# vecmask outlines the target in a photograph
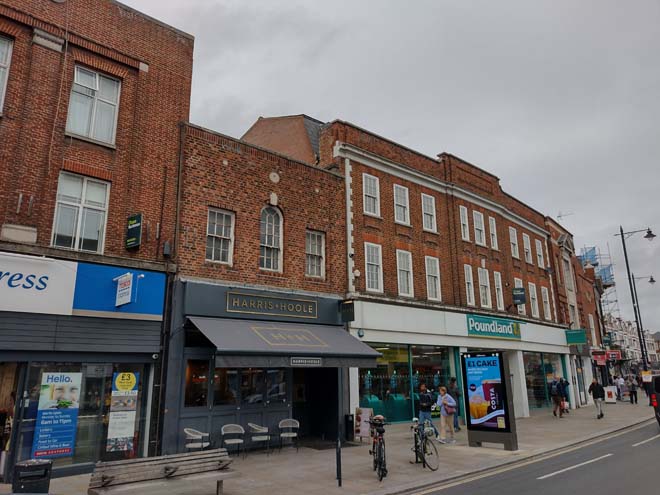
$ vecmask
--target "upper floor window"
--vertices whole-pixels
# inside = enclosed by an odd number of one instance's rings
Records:
[[[115,143],[116,128],[120,90],[120,81],[97,72],[77,65],[75,69],[74,82],[71,93],[66,130],[70,133],[112,145]]]
[[[570,303],[569,308],[569,319],[570,317],[569,326],[573,329],[578,328],[579,324],[577,312],[576,307]]]
[[[536,251],[537,259],[537,263],[540,268],[545,268],[545,263],[543,249],[543,244],[540,240],[536,239],[535,242]]]
[[[466,241],[470,241],[469,228],[468,209],[464,206],[459,206],[460,219],[461,229],[461,234],[462,240]]]
[[[591,336],[591,343],[592,347],[597,345],[596,332],[594,318],[592,314],[588,314],[588,319]]]
[[[305,247],[306,259],[306,263],[305,272],[306,276],[312,277],[323,278],[325,275],[325,235],[323,232],[307,230],[306,235],[306,243]]]
[[[480,302],[481,306],[485,308],[492,308],[491,292],[489,274],[488,270],[484,268],[478,268],[478,276],[479,286]]]
[[[380,216],[380,203],[379,180],[377,177],[364,173],[363,176],[363,210],[365,214],[376,216]]]
[[[427,285],[427,298],[430,300],[435,300],[440,301],[441,297],[440,274],[439,261],[437,257],[426,256],[425,258]]]
[[[208,212],[207,227],[206,260],[231,265],[233,256],[234,232],[234,214],[228,211],[213,208],[209,208]]]
[[[517,306],[518,314],[522,315],[526,315],[526,308],[525,304],[520,304],[518,305]],[[517,288],[522,288],[524,287],[522,279],[516,278],[514,278],[514,287]]]
[[[472,266],[465,263],[464,268],[464,272],[466,292],[466,297],[467,305],[471,306],[475,306],[475,299],[474,286]]]
[[[102,181],[68,173],[62,172],[59,177],[57,195],[57,200],[51,245],[65,248],[99,253],[103,252],[110,184]]]
[[[498,241],[497,232],[496,221],[494,217],[489,217],[489,228],[490,234],[491,248],[495,250],[498,250]]]
[[[530,304],[531,312],[532,317],[539,318],[539,307],[537,294],[536,285],[530,282],[529,285]]]
[[[519,259],[520,259],[519,252],[519,247],[517,233],[516,229],[512,227],[509,227],[509,231],[511,250],[512,257]]]
[[[477,211],[473,211],[473,216],[475,239],[475,243],[479,245],[486,246],[486,235],[484,222],[484,218],[483,214]]]
[[[501,273],[499,272],[494,272],[495,291],[497,308],[498,310],[503,311],[505,310],[504,300],[503,293],[503,289]]]
[[[394,184],[394,198],[395,218],[395,222],[410,225],[409,204],[408,188],[397,184]]]
[[[423,229],[427,231],[433,232],[437,232],[436,212],[435,197],[427,194],[421,194],[422,203],[423,223]]]
[[[571,271],[570,261],[566,258],[562,258],[563,262],[564,279],[564,283],[567,289],[568,290],[572,291],[574,287],[573,283],[573,279]]]
[[[371,243],[365,243],[365,262],[366,284],[366,290],[372,292],[382,292],[383,290],[382,255],[382,249],[380,245]]]
[[[413,282],[412,261],[412,257],[410,252],[402,250],[396,250],[397,260],[398,291],[401,296],[413,297],[414,293]]]
[[[547,320],[552,320],[551,311],[549,296],[549,292],[547,287],[541,287],[542,302],[543,304],[544,318]]]
[[[522,236],[523,240],[524,256],[526,262],[530,264],[533,264],[532,254],[531,247],[531,243],[529,235],[523,232]]]
[[[261,213],[260,224],[260,244],[259,267],[265,270],[282,272],[282,215],[278,209],[269,206],[263,209]]]
[[[12,41],[4,37],[0,37],[0,114],[2,113],[4,98],[6,92],[12,49]]]

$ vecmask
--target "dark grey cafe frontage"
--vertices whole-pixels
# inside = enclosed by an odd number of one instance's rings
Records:
[[[344,416],[349,413],[348,368],[374,367],[379,353],[347,332],[340,313],[340,297],[323,297],[302,293],[264,291],[187,280],[175,282],[167,366],[167,386],[163,424],[163,455],[184,451],[186,440],[184,429],[189,428],[208,434],[212,445],[220,446],[222,442],[222,426],[230,424],[240,425],[248,432],[248,423],[266,427],[274,440],[278,435],[278,425],[281,420],[291,418],[300,421],[300,437],[320,441],[334,441],[339,433],[344,434]]]

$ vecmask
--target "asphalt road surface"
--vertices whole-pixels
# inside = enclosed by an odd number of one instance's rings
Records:
[[[587,493],[593,495],[660,495],[660,429],[657,422],[653,422],[640,428],[627,431],[597,443],[589,444],[553,457],[543,459],[493,474],[455,484],[450,484],[433,489],[418,491],[414,495],[557,495],[567,493]]]

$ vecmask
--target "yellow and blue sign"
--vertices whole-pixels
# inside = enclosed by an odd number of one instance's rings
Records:
[[[521,323],[513,320],[467,314],[467,321],[468,337],[491,338],[513,340],[521,340]]]

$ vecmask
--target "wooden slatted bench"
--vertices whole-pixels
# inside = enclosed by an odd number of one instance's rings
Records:
[[[88,495],[141,494],[180,494],[200,487],[195,482],[210,480],[216,480],[216,495],[223,493],[223,480],[237,475],[236,471],[227,468],[231,461],[226,449],[216,449],[203,451],[163,456],[97,463],[90,481]]]

